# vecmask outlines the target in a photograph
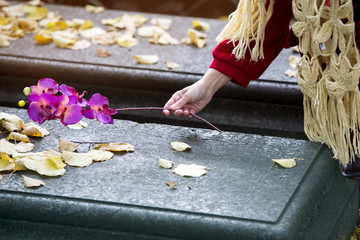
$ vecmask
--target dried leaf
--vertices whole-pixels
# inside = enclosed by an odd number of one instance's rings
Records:
[[[295,47],[292,47],[293,52],[298,53],[300,53],[299,47],[297,46],[293,46]]]
[[[172,142],[170,143],[173,149],[177,151],[180,151],[191,150],[191,146],[188,145],[188,144],[181,142]]]
[[[48,9],[44,7],[35,7],[37,8],[33,11],[31,11],[27,17],[29,19],[30,19],[34,20],[39,21],[46,18],[48,13]]]
[[[181,176],[186,177],[199,177],[206,174],[206,167],[204,166],[193,164],[189,165],[181,164],[173,170],[173,172]]]
[[[11,155],[18,152],[16,150],[16,145],[9,142],[5,139],[1,139],[0,142],[0,152],[5,153]]]
[[[173,38],[169,33],[165,33],[160,36],[158,34],[154,34],[153,38],[149,40],[151,43],[163,45],[175,45],[179,44],[179,41],[175,38]]]
[[[25,4],[32,6],[39,6],[43,5],[43,2],[40,0],[33,0],[29,1]]]
[[[141,14],[137,14],[133,15],[130,15],[130,17],[133,21],[135,23],[136,27],[140,27],[149,20],[147,19],[149,18],[147,18]]]
[[[28,152],[34,149],[35,145],[31,143],[21,142],[17,144],[16,143],[15,150],[19,153],[23,153]]]
[[[3,171],[14,171],[15,169],[15,163],[13,159],[9,157],[10,156],[4,153],[0,153],[0,172]]]
[[[44,186],[46,185],[44,181],[32,178],[22,175],[23,176],[24,186],[28,188]]]
[[[131,47],[136,45],[139,44],[139,40],[129,35],[125,34],[124,35],[117,37],[116,40],[117,45],[121,46],[122,47]]]
[[[206,34],[200,32],[192,29],[189,29],[188,32],[190,38],[193,44],[194,44],[199,48],[203,48],[206,44]]]
[[[49,133],[46,129],[39,126],[32,122],[31,122],[24,124],[24,130],[20,132],[28,136],[35,137],[44,137],[48,135],[49,135]]]
[[[70,46],[69,48],[73,50],[80,50],[88,48],[91,46],[91,42],[88,42],[90,41],[84,39],[84,40],[77,41],[74,45]]]
[[[294,68],[296,68],[298,63],[299,63],[300,59],[300,57],[298,56],[290,55],[289,58],[289,65]]]
[[[89,13],[100,13],[104,11],[104,7],[100,6],[95,6],[87,4],[85,7],[86,11]]]
[[[67,125],[68,128],[76,130],[80,130],[88,126],[88,125],[87,123],[83,121],[79,121],[78,123],[70,125]]]
[[[167,181],[166,184],[167,185],[169,189],[175,189],[177,186],[175,182],[173,181]]]
[[[98,48],[96,52],[98,57],[102,57],[105,58],[110,56],[111,55],[109,51],[106,49],[102,48]]]
[[[146,37],[150,38],[154,36],[156,34],[160,36],[165,33],[165,30],[159,27],[155,26],[143,26],[138,29],[138,35],[142,37]]]
[[[193,20],[193,25],[194,29],[195,29],[199,31],[209,31],[210,29],[210,25],[207,23],[203,21]]]
[[[9,6],[9,3],[5,0],[0,0],[0,7],[4,7]]]
[[[85,21],[80,25],[79,30],[80,31],[82,31],[93,28],[93,22],[91,20],[87,20]]]
[[[159,158],[158,163],[161,167],[167,169],[171,169],[173,167],[173,163],[172,161],[161,158]]]
[[[2,9],[8,16],[15,17],[20,17],[24,16],[23,7],[25,5],[21,4],[17,4],[19,5],[14,5],[7,7],[3,7]]]
[[[52,38],[53,36],[53,41],[57,47],[63,48],[67,48],[73,45],[77,42],[78,38],[77,40],[76,34],[72,33],[68,31],[57,31],[53,33]]]
[[[23,19],[19,19],[18,22],[19,27],[23,30],[24,30],[25,33],[33,33],[37,31],[38,29],[38,25],[37,21],[33,20]]]
[[[297,77],[297,71],[288,69],[285,73],[288,77]]]
[[[98,35],[104,34],[107,32],[103,29],[98,27],[93,27],[95,28],[91,28],[86,30],[81,31],[80,34],[82,37],[90,39]]]
[[[66,151],[65,150],[62,154],[62,158],[65,162],[66,163],[71,166],[81,167],[85,167],[91,165],[93,161],[93,158],[87,154],[85,153],[78,153]]]
[[[65,151],[74,152],[76,149],[80,144],[78,143],[74,143],[70,141],[60,138],[59,139],[59,148],[61,152]]]
[[[159,60],[157,55],[134,55],[136,56],[132,56],[141,64],[156,64],[158,61]]]
[[[130,152],[134,151],[134,146],[128,143],[119,142],[116,142],[112,143],[106,143],[98,144],[98,145],[94,147],[94,149],[104,151],[121,152],[123,151]]]
[[[9,47],[10,45],[10,43],[5,35],[1,34],[0,35],[0,47]]]
[[[48,21],[46,24],[46,26],[47,30],[54,31],[63,31],[69,29],[69,26],[66,21],[60,20],[53,22],[52,21]]]
[[[28,136],[20,133],[15,132],[11,132],[8,136],[7,139],[9,140],[20,141],[28,143],[31,142]]]
[[[59,157],[59,154],[53,151],[48,151],[46,152],[28,153],[16,155],[16,161],[20,161],[18,162],[21,163],[27,168],[31,170],[35,171],[41,175],[50,176],[55,176],[64,175],[66,171],[65,168],[58,168],[62,165],[60,164],[56,164],[58,163],[56,158],[54,157]]]
[[[24,123],[22,119],[17,116],[13,114],[9,114],[2,112],[0,112],[0,118],[2,125],[6,130],[10,132],[17,131],[22,131],[24,128]]]
[[[111,32],[106,32],[106,33],[94,36],[91,40],[92,40],[92,43],[100,45],[113,45],[116,41],[113,33]],[[121,34],[120,32],[119,34]]]
[[[53,40],[51,32],[47,30],[42,30],[38,32],[34,37],[35,40],[38,44],[43,45],[51,43]]]
[[[272,161],[276,163],[285,168],[292,168],[296,166],[296,163],[294,158],[290,158],[292,159],[272,159]]]
[[[171,19],[161,18],[154,18],[151,20],[151,24],[155,25],[165,30],[169,30],[171,26],[172,22],[172,20]]]
[[[179,64],[172,62],[167,61],[165,62],[168,69],[174,69],[179,67]]]
[[[94,161],[105,161],[111,159],[114,155],[115,154],[109,151],[96,150],[92,150],[87,153],[89,157],[90,156],[93,160]]]

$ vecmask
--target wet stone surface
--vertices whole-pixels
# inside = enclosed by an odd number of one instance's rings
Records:
[[[300,140],[227,132],[217,132],[213,130],[171,126],[156,124],[139,124],[131,121],[115,120],[115,125],[104,125],[95,121],[86,120],[89,126],[81,130],[72,130],[55,121],[46,122],[43,126],[49,130],[50,135],[40,140],[34,140],[36,147],[34,151],[56,149],[59,137],[82,144],[79,151],[86,151],[98,142],[126,142],[136,146],[133,153],[117,154],[111,159],[105,162],[96,162],[86,168],[66,167],[67,172],[64,176],[52,178],[48,177],[41,177],[35,173],[27,171],[3,178],[0,182],[0,201],[2,206],[0,218],[30,219],[34,221],[43,221],[41,213],[52,212],[60,215],[59,219],[69,217],[66,212],[58,213],[59,207],[67,202],[89,202],[97,208],[86,207],[88,220],[97,218],[98,209],[107,208],[109,204],[114,207],[147,209],[154,212],[155,220],[160,216],[170,216],[178,214],[186,216],[197,216],[210,222],[209,229],[213,220],[219,221],[226,226],[226,222],[239,222],[257,228],[265,224],[277,226],[288,214],[288,207],[300,210],[306,215],[306,210],[297,209],[303,204],[293,202],[299,201],[308,204],[309,198],[295,200],[301,187],[320,156],[325,154],[328,167],[323,167],[324,174],[329,171],[339,171],[321,144]],[[197,178],[186,178],[176,175],[170,170],[161,168],[157,162],[159,157],[171,160],[176,164],[197,164],[216,169],[208,171],[207,175]],[[47,187],[28,189],[23,186],[21,174],[41,179],[47,183]],[[286,169],[276,167],[271,158],[299,158],[296,168]],[[171,141],[181,141],[189,144],[193,149],[188,152],[175,152],[170,145]],[[0,107],[0,111],[16,114],[28,122],[26,111]],[[37,201],[44,202],[43,209],[28,209],[24,212],[33,212],[32,216],[22,215],[20,210],[35,205]],[[5,210],[6,205],[14,197],[17,203],[23,205],[17,210]],[[168,189],[166,181],[174,181],[177,185],[177,189]],[[76,204],[66,211],[82,215],[76,208]],[[147,215],[139,219],[148,223],[154,220]],[[180,229],[186,220],[176,222],[176,216],[174,223],[178,224]],[[292,222],[286,223],[296,225],[296,219],[290,218]],[[307,195],[318,194],[319,190],[313,194],[309,188]],[[106,228],[115,223],[102,223]],[[128,217],[137,219],[135,215],[129,213]],[[237,231],[243,231],[238,223]],[[117,216],[121,211],[110,213]],[[318,174],[320,182],[325,180]],[[157,235],[152,230],[145,230]],[[265,234],[277,234],[270,232]]]

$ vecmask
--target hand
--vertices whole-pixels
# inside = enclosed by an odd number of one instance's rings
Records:
[[[231,78],[214,69],[209,69],[203,77],[197,82],[181,90],[174,93],[173,95],[165,105],[164,107],[173,111],[174,115],[179,117],[180,116],[189,117],[190,114],[195,114],[201,111],[211,100],[216,91],[224,85],[231,80]],[[170,111],[164,109],[163,113],[167,116],[170,116]]]

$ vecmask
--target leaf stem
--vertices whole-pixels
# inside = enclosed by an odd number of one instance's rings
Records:
[[[144,110],[166,110],[171,111],[170,109],[159,107],[140,107],[136,108],[125,108],[115,109],[117,112],[124,111]],[[221,130],[212,124],[208,121],[194,114],[190,113],[189,113],[192,117],[196,118],[201,121],[202,121],[213,128],[219,132],[221,132]]]

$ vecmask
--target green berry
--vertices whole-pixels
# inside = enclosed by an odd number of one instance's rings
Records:
[[[20,107],[24,107],[26,103],[25,102],[24,100],[20,100],[18,103],[19,108]]]
[[[26,87],[23,89],[23,93],[27,96],[29,96],[31,93],[32,92],[30,87]]]

